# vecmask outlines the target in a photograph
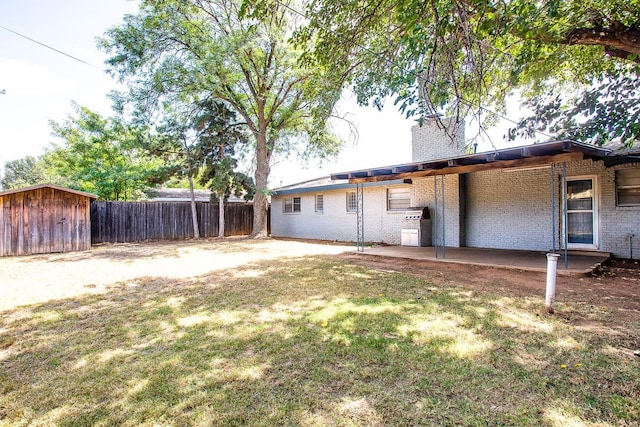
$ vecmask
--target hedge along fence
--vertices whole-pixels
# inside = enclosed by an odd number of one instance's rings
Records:
[[[135,242],[150,240],[175,240],[194,238],[191,214],[191,207],[189,202],[122,202],[100,201],[91,203],[91,244]],[[244,235],[250,234],[253,220],[253,204],[230,203],[225,206],[225,236]],[[218,237],[218,205],[205,202],[196,202],[196,207],[201,237]]]

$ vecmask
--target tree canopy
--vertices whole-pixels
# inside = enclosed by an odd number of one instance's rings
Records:
[[[53,146],[52,150],[46,155],[50,166],[58,175],[66,178],[70,187],[94,193],[102,200],[138,200],[153,180],[161,163],[146,156],[141,147],[141,141],[147,137],[147,129],[128,125],[121,119],[114,117],[105,118],[85,107],[74,104],[75,114],[62,123],[51,121],[52,133],[63,140],[62,144]]]
[[[212,195],[216,201],[226,201],[232,194],[238,197],[242,196],[247,200],[253,199],[255,191],[255,186],[252,178],[242,172],[238,171],[238,162],[239,152],[246,148],[249,141],[247,132],[242,123],[238,121],[235,113],[222,102],[209,100],[201,102],[202,112],[194,120],[194,125],[198,132],[200,143],[199,150],[203,159],[204,168],[200,176],[200,183],[212,190]]]
[[[446,111],[460,117],[472,115],[482,120],[491,118],[490,109],[513,116],[513,111],[506,112],[506,97],[518,90],[537,114],[521,123],[514,132],[529,136],[542,129],[558,135],[601,144],[614,140],[630,145],[639,138],[640,4],[637,0],[509,0],[501,2],[482,0],[380,0],[369,2],[350,0],[311,0],[304,12],[310,24],[295,35],[300,44],[315,41],[315,50],[305,58],[308,64],[320,64],[332,70],[337,81],[354,87],[360,103],[380,106],[391,95],[402,112],[420,117]]]
[[[6,162],[4,166],[4,173],[0,182],[0,188],[5,190],[14,189],[47,183],[59,183],[59,179],[51,174],[44,159],[41,157],[26,156],[26,157]]]
[[[295,24],[285,2],[269,2],[269,14],[246,14],[239,0],[142,0],[138,13],[126,17],[123,24],[108,31],[101,44],[110,56],[108,63],[112,72],[129,85],[129,92],[118,98],[121,103],[134,105],[139,117],[160,114],[167,105],[195,106],[200,100],[209,98],[225,102],[238,114],[253,136],[255,184],[253,236],[265,236],[268,179],[273,155],[289,152],[296,143],[304,140],[307,151],[323,156],[336,152],[338,141],[328,130],[327,121],[342,89],[326,84],[322,67],[300,67],[299,57],[304,49],[295,47],[288,41]]]

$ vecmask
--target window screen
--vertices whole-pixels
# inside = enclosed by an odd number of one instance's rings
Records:
[[[618,170],[615,172],[617,204],[619,206],[640,206],[640,169],[627,169],[625,170]]]
[[[285,213],[289,213],[300,212],[301,210],[301,198],[299,197],[293,197],[289,198],[284,198],[283,211]]]
[[[387,190],[387,210],[405,210],[409,208],[411,204],[411,196],[409,188],[393,188]]]
[[[316,195],[315,200],[315,211],[318,212],[323,212],[323,195]]]
[[[357,203],[356,192],[348,192],[346,196],[346,210],[349,212],[356,212],[357,210]]]

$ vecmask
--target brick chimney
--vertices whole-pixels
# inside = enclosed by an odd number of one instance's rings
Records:
[[[416,125],[412,127],[412,162],[416,162],[438,160],[463,155],[465,154],[464,122],[455,123],[455,119],[451,118],[440,118],[431,116],[424,119],[422,126]]]

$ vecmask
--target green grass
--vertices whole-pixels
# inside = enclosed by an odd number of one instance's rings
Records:
[[[254,265],[183,281],[158,277],[124,283],[106,293],[24,307],[0,313],[0,425],[59,425],[63,426],[112,425],[319,425],[446,425],[491,426],[637,425],[640,419],[640,364],[612,342],[609,336],[577,328],[561,318],[543,315],[541,300],[475,293],[460,286],[444,287],[415,277],[371,270],[329,257],[309,257]]]

